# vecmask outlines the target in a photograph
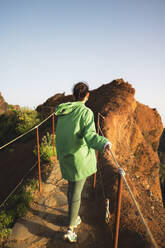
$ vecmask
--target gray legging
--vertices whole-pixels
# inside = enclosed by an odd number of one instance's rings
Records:
[[[69,226],[74,226],[76,219],[78,215],[79,210],[81,201],[81,194],[83,189],[84,183],[85,185],[86,177],[85,179],[78,181],[73,182],[69,181],[68,182],[68,190],[67,195],[68,199],[69,211],[68,217],[69,215]]]

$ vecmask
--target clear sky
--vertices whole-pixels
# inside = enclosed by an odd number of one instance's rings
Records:
[[[91,89],[94,89],[117,78],[122,78],[132,84],[136,91],[135,98],[140,102],[158,110],[165,126],[165,0],[49,0],[0,0],[0,90],[6,101],[11,104],[17,104],[34,108],[52,96],[57,93],[63,93],[70,94],[73,84],[79,81],[83,80],[87,81]]]

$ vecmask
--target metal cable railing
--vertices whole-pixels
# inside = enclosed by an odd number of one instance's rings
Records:
[[[145,220],[141,211],[128,183],[125,177],[125,173],[123,169],[121,168],[111,150],[110,149],[110,154],[111,154],[114,161],[119,171],[119,175],[118,192],[118,202],[117,207],[116,226],[116,233],[115,237],[114,248],[117,248],[118,243],[119,225],[120,216],[121,200],[122,179],[123,177],[123,180],[130,194],[136,208],[138,212],[142,222],[150,239],[150,241],[152,245],[154,248],[158,248],[158,246],[155,241],[151,232]],[[39,172],[39,189],[41,193],[41,180],[40,165],[40,161],[39,142],[39,138],[38,127],[40,126],[45,122],[52,116],[53,116],[53,138],[54,136],[54,113],[53,113],[45,119],[39,124],[34,127],[25,133],[17,137],[11,141],[1,147],[0,146],[0,150],[4,148],[12,143],[26,135],[32,131],[36,129],[37,133],[37,137],[38,157],[38,162],[37,161],[30,170],[32,170],[36,165],[38,163]],[[24,179],[25,176],[24,176],[19,183],[6,198],[2,204],[1,203],[0,207],[5,204],[5,203],[9,198],[16,190],[20,184],[21,184]],[[100,127],[99,120],[98,122],[98,133],[100,130],[100,132],[104,137],[104,135]],[[98,115],[98,120],[100,115],[103,119],[104,118],[99,112]],[[94,185],[96,183],[96,179],[95,177],[95,181]],[[105,197],[105,192],[104,194],[104,199]],[[106,201],[107,203],[107,199],[105,199]]]
[[[50,115],[37,125],[29,130],[25,133],[15,138],[9,142],[4,145],[0,147],[0,150],[6,147],[12,143],[26,135],[36,129],[37,143],[38,160],[29,170],[26,175],[24,175],[20,181],[9,194],[5,199],[0,205],[1,208],[14,193],[17,189],[22,183],[27,176],[34,167],[38,164],[38,173],[39,189],[40,193],[41,191],[41,178],[40,161],[40,157],[39,140],[39,130],[38,128],[51,117],[53,117],[52,119],[53,135],[53,140],[55,136],[54,131],[55,133],[55,126],[54,121],[55,123],[54,117],[54,113],[53,113]],[[55,144],[53,141],[53,149],[55,152]]]
[[[122,178],[124,182],[129,193],[138,212],[142,222],[145,228],[146,232],[147,233],[151,243],[154,248],[158,248],[158,246],[152,234],[144,217],[134,196],[132,191],[125,177],[125,173],[118,163],[110,148],[110,153],[118,169],[119,174],[118,181],[118,191],[117,202],[116,219],[116,226],[115,235],[114,248],[117,248],[118,244],[119,226],[120,217],[121,201],[122,183]],[[100,133],[101,133],[103,137],[104,135],[100,127],[99,120],[98,122],[98,126]],[[98,120],[100,115],[104,120],[104,118],[99,112],[98,115]]]
[[[54,113],[52,114],[45,119],[40,123],[26,132],[27,133],[22,134],[19,136],[15,138],[9,142],[4,145],[0,147],[0,150],[4,148],[12,143],[26,135],[34,130],[38,127],[40,126],[45,122],[53,115],[54,115]]]
[[[35,163],[29,170],[22,178],[20,181],[10,193],[0,205],[0,209],[3,205],[4,207],[4,205],[10,197],[14,194],[18,187],[22,184],[25,179],[36,166],[38,162],[35,162]]]

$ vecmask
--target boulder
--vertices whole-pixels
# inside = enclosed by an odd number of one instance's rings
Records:
[[[0,114],[4,114],[7,110],[8,109],[8,105],[5,101],[0,91]]]
[[[144,218],[159,247],[165,247],[165,228],[165,211],[163,207],[159,179],[159,161],[158,152],[159,140],[163,130],[163,126],[160,115],[157,110],[136,101],[135,96],[135,90],[132,85],[126,82],[122,78],[111,82],[91,91],[87,106],[93,110],[97,129],[100,125],[102,132],[112,143],[112,152],[119,164],[126,172],[126,179],[140,208]],[[144,226],[142,223],[135,206],[126,187],[123,187],[119,239],[119,244],[122,247],[132,247],[136,242],[136,247],[152,247]],[[110,198],[110,206],[111,218],[108,225],[111,230],[113,230],[115,219],[116,200],[118,180],[118,170],[115,164],[112,156],[104,154],[99,156],[99,160],[98,165],[100,168],[98,175],[102,175],[104,189],[106,198]],[[71,95],[66,97],[64,94],[58,94],[39,107],[40,112],[42,113],[42,108],[51,107],[54,109],[60,103],[74,100]],[[103,194],[98,180],[97,186],[101,203],[103,201]],[[102,204],[104,214],[104,204]],[[99,114],[99,121],[98,120],[98,112]]]
[[[159,140],[163,130],[163,125],[159,114],[156,109],[152,109],[149,107],[136,101],[135,97],[135,89],[129,84],[120,79],[112,82],[92,91],[88,104],[94,112],[96,121],[100,112],[100,124],[103,134],[113,143],[112,151],[120,166],[126,171],[126,179],[142,212],[148,226],[159,247],[165,247],[165,239],[164,241],[165,232],[164,228],[165,222],[165,212],[163,207],[161,193],[159,177],[159,161],[158,152]],[[130,247],[134,244],[135,240],[139,240],[139,247],[141,247],[141,242],[145,241],[145,247],[151,246],[145,229],[140,219],[137,211],[128,191],[125,186],[122,191],[122,202],[120,227],[119,244],[128,244],[125,246]],[[115,216],[118,176],[118,171],[112,157],[104,155],[100,157],[99,164],[101,169],[106,197],[110,199],[110,210]],[[113,217],[109,224],[110,228],[112,229],[115,221]],[[129,235],[129,243],[127,241]]]

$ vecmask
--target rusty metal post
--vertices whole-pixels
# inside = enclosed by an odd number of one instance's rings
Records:
[[[41,185],[41,176],[40,161],[40,157],[39,142],[39,135],[38,126],[36,130],[37,134],[37,143],[38,157],[38,171],[39,175],[38,173],[39,185],[39,192],[41,193],[42,190]]]
[[[54,113],[52,117],[53,125],[53,150],[55,156],[55,126]]]
[[[94,175],[93,187],[95,190],[96,186],[96,172]]]
[[[117,200],[116,216],[115,225],[115,235],[114,248],[117,248],[118,247],[118,243],[119,229],[120,216],[121,210],[121,206],[122,190],[122,184],[123,182],[121,174],[118,174],[118,185]]]

